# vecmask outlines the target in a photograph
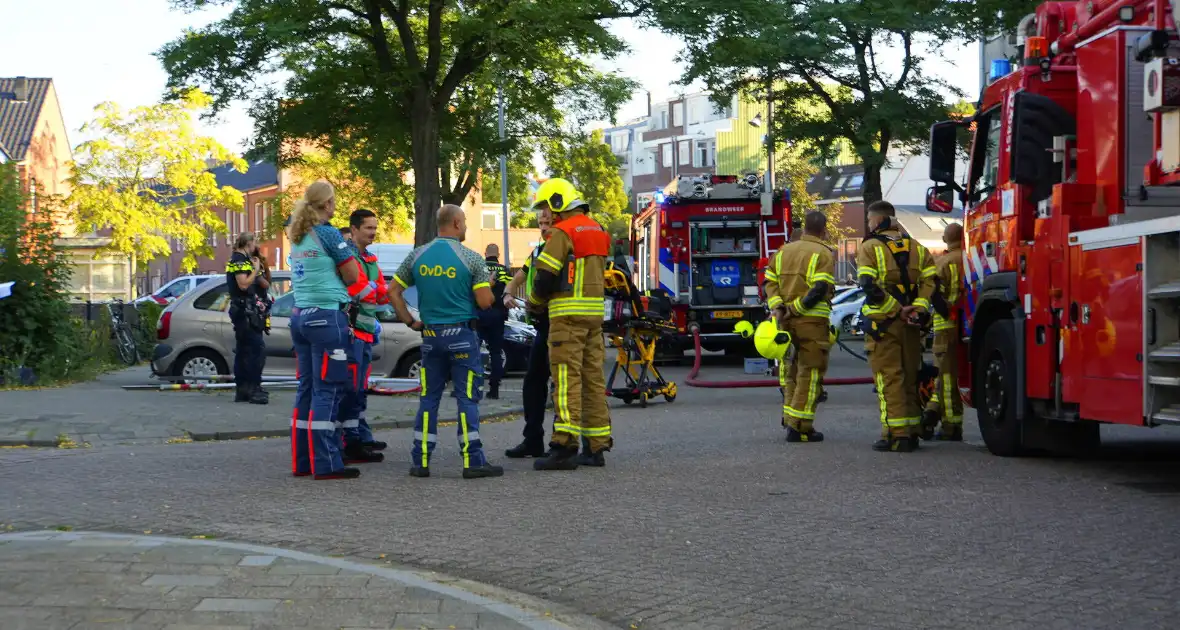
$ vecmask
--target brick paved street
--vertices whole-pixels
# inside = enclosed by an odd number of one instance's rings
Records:
[[[0,445],[54,446],[63,440],[78,445],[140,444],[192,439],[197,441],[285,435],[289,430],[294,391],[272,388],[270,405],[234,404],[232,390],[186,391],[127,391],[120,388],[124,385],[161,384],[150,378],[150,368],[141,366],[106,375],[95,382],[50,389],[0,391]],[[369,398],[368,419],[372,425],[381,428],[403,428],[412,425],[418,402],[417,396],[373,396]],[[519,407],[519,379],[505,380],[505,395],[498,401],[485,401],[483,407],[487,413],[506,413]],[[441,413],[444,419],[457,417],[456,401],[448,395],[443,398]]]
[[[681,630],[695,628],[1063,628],[1175,628],[1180,615],[1176,558],[1180,556],[1180,431],[1138,429],[1106,430],[1104,452],[1094,460],[996,458],[984,451],[971,415],[966,444],[927,444],[915,455],[877,454],[868,448],[878,432],[875,397],[867,386],[833,388],[816,421],[828,438],[823,444],[786,445],[776,417],[779,403],[774,389],[694,389],[681,384],[678,401],[641,410],[612,401],[616,446],[606,468],[537,474],[528,462],[504,461],[502,449],[519,441],[521,422],[487,424],[480,433],[507,474],[501,479],[462,480],[455,442],[445,430],[433,478],[407,477],[410,431],[380,431],[391,443],[385,463],[367,466],[356,482],[317,482],[289,477],[289,450],[284,440],[0,451],[0,522],[19,531],[61,527],[174,536],[199,535],[361,559],[378,559],[488,584],[567,606],[624,628]],[[841,357],[832,376],[864,374],[864,366]],[[740,369],[710,365],[703,376],[740,378]],[[667,375],[682,382],[686,369],[674,367]]]
[[[551,611],[531,611],[431,580],[427,576],[402,570],[270,548],[213,541],[85,533],[37,533],[0,535],[0,625],[8,630],[115,628],[126,630],[171,629],[262,629],[361,628],[497,630],[569,630],[571,626],[554,619]],[[581,628],[590,623],[578,618]]]

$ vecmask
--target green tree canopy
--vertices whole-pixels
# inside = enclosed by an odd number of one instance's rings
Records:
[[[507,165],[508,199],[511,227],[536,227],[536,216],[530,210],[532,195],[529,176],[534,174],[533,157],[535,144],[523,142],[508,156]],[[485,170],[482,176],[482,193],[484,203],[498,203],[501,198],[501,190],[499,165],[497,164]]]
[[[186,272],[195,269],[198,257],[211,257],[213,252],[208,239],[214,233],[226,234],[226,226],[214,210],[219,207],[238,212],[243,211],[243,194],[232,187],[220,187],[208,164],[229,164],[244,173],[247,163],[211,138],[197,134],[192,117],[209,106],[211,98],[197,91],[188,91],[174,101],[125,111],[112,102],[102,103],[95,108],[96,118],[83,126],[83,131],[97,133],[97,137],[76,147],[71,179],[72,191],[67,201],[77,224],[95,229],[111,228],[111,243],[106,249],[131,255],[138,265],[146,265],[150,260],[173,254],[171,242],[177,242],[183,255],[182,266]]]
[[[548,142],[542,149],[550,176],[567,179],[574,183],[590,205],[592,217],[607,229],[615,239],[628,237],[630,224],[629,203],[619,171],[619,163],[610,146],[604,143],[602,131],[596,130],[588,134],[577,134],[567,139]]]
[[[308,139],[359,155],[356,163],[378,183],[400,175],[407,164],[413,167],[415,193],[415,241],[422,244],[436,234],[435,211],[442,201],[462,201],[477,182],[478,173],[495,164],[496,157],[527,137],[542,135],[569,118],[589,120],[608,117],[629,98],[635,84],[629,80],[600,73],[586,59],[616,57],[626,46],[605,28],[604,20],[639,14],[643,0],[543,0],[454,2],[450,0],[172,0],[180,9],[193,11],[217,4],[234,4],[231,14],[166,45],[159,53],[172,86],[201,86],[215,96],[215,112],[237,99],[249,101],[256,120],[255,149],[285,161],[297,151],[293,140]],[[499,140],[494,112],[495,90],[488,87],[502,86],[509,111],[508,143]],[[278,72],[283,78],[268,83],[263,79]]]
[[[800,148],[793,147],[776,154],[776,169],[784,188],[791,190],[791,202],[793,219],[801,221],[808,212],[819,210],[827,216],[828,246],[837,247],[845,239],[853,236],[854,230],[843,225],[843,204],[838,202],[825,204],[821,206],[817,205],[821,195],[809,193],[806,188],[808,182],[821,168],[813,160],[808,158],[805,151]]]
[[[925,143],[931,124],[948,116],[947,95],[963,96],[957,88],[925,72],[927,59],[940,59],[940,49],[955,42],[966,43],[1001,25],[1015,22],[1036,5],[1028,0],[947,1],[943,0],[732,0],[721,4],[711,0],[655,0],[655,19],[663,29],[686,40],[684,81],[701,80],[722,98],[739,92],[768,92],[777,109],[771,136],[778,142],[807,142],[829,151],[841,138],[848,141],[865,167],[864,197],[866,204],[881,198],[881,172],[890,146]],[[900,56],[894,72],[888,71],[883,61],[887,46]]]

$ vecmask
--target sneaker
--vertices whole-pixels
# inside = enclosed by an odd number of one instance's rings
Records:
[[[430,471],[428,467],[418,466],[413,466],[409,471],[409,475],[413,477],[422,478],[426,478],[430,477]]]
[[[531,442],[526,439],[516,446],[509,449],[505,452],[506,456],[513,459],[530,458],[530,457],[537,458],[546,457],[546,452],[543,443],[537,442]]]
[[[489,477],[498,477],[502,476],[504,471],[502,467],[487,463],[480,466],[473,466],[464,468],[462,475],[464,479],[473,479]]]
[[[314,480],[354,479],[360,477],[360,471],[355,468],[348,468],[346,467],[334,472],[320,475],[321,474],[314,475]]]
[[[823,441],[824,437],[822,433],[814,430],[808,433],[803,433],[790,428],[789,427],[786,441],[790,443],[798,443],[821,442]]]
[[[551,446],[545,456],[534,461],[534,469],[539,471],[548,470],[576,470],[578,466],[576,459],[579,450],[575,447]]]

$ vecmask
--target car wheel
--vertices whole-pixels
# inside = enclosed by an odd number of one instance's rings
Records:
[[[421,365],[421,352],[416,349],[408,352],[399,361],[392,376],[395,378],[408,378],[417,379],[420,377]]]
[[[200,348],[187,351],[174,363],[173,375],[184,379],[184,383],[190,384],[210,382],[204,379],[190,377],[224,375],[230,373],[226,361],[215,352],[204,348]]]
[[[843,334],[849,335],[853,334],[854,330],[853,320],[855,316],[850,314],[841,319],[841,330]]]

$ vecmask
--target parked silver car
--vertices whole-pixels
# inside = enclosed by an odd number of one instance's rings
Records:
[[[225,276],[207,281],[169,304],[160,317],[157,327],[159,343],[154,352],[151,364],[154,374],[180,377],[231,373],[233,364],[234,332],[228,315],[229,297]],[[380,313],[383,329],[380,342],[373,352],[372,375],[417,378],[420,367],[421,335],[398,322],[392,313]],[[266,375],[293,376],[296,370],[294,353],[289,330],[289,320],[294,302],[289,271],[274,271],[269,295],[275,299],[271,314],[271,332],[265,337],[267,357],[265,371]],[[412,286],[404,295],[416,317],[417,293]]]

